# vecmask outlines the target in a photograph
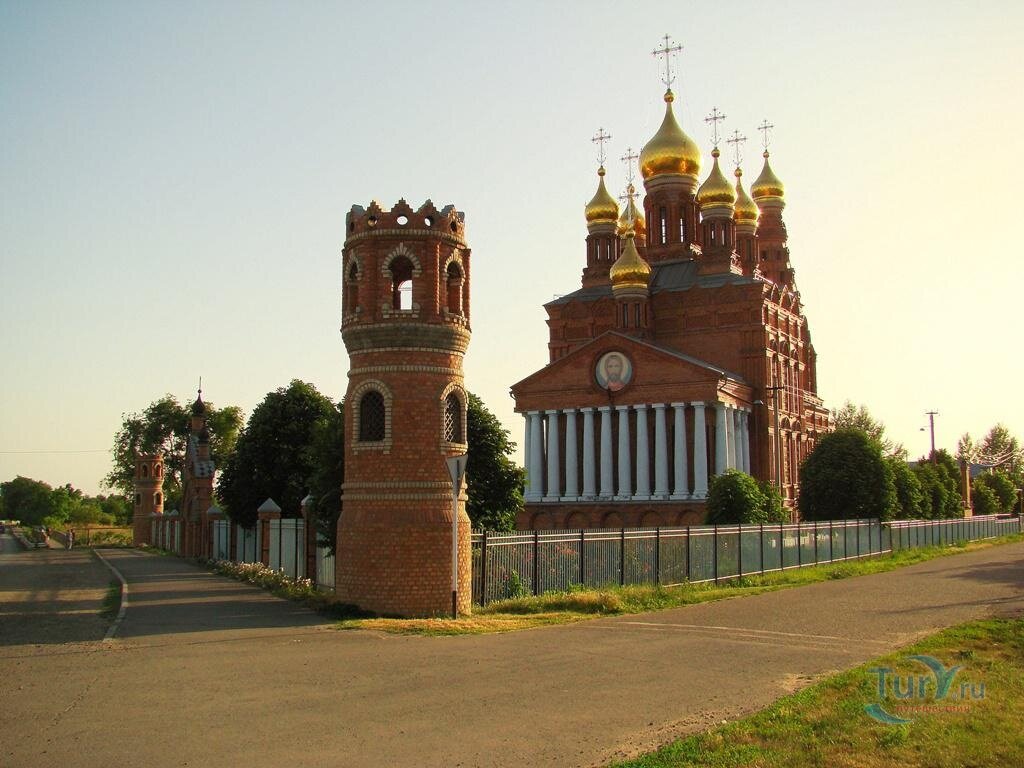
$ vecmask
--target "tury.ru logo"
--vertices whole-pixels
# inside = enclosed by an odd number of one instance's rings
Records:
[[[971,701],[985,699],[985,684],[960,680],[957,685],[956,677],[963,667],[958,665],[947,668],[934,657],[925,655],[913,655],[908,658],[921,664],[928,669],[928,673],[899,675],[892,668],[882,667],[870,668],[869,672],[877,676],[877,692],[879,701],[865,706],[866,713],[877,721],[889,724],[903,724],[911,722],[918,715],[939,712],[967,712]]]

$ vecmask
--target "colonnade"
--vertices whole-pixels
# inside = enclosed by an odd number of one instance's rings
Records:
[[[697,401],[558,409],[526,412],[525,450],[527,475],[526,500],[532,502],[603,500],[666,500],[703,499],[707,496],[709,475],[708,427],[713,418],[713,474],[719,474],[732,467],[750,473],[749,409],[716,402]],[[693,421],[693,440],[688,440],[688,417]],[[582,451],[577,442],[582,435]],[[671,441],[668,432],[671,417]],[[653,427],[653,462],[651,454]]]

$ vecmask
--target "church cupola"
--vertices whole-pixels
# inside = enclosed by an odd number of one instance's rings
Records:
[[[627,230],[622,238],[621,254],[609,270],[609,277],[617,307],[616,325],[619,330],[636,335],[645,336],[650,325],[649,286],[652,270],[650,265],[640,256],[634,241],[635,236],[633,230]]]
[[[759,213],[758,207],[747,193],[742,184],[742,170],[738,166],[734,172],[736,180],[736,200],[733,217],[735,228],[736,250],[739,255],[744,275],[752,276],[758,265],[756,236]]]
[[[604,166],[605,155],[604,143],[612,137],[601,128],[592,141],[600,145],[598,174],[599,180],[596,192],[585,208],[585,215],[587,227],[587,259],[582,281],[583,287],[607,284],[608,270],[616,257],[616,229],[619,217],[619,206],[614,197],[609,193],[605,184],[606,172]]]
[[[787,243],[788,237],[782,214],[785,204],[784,196],[785,188],[770,166],[767,145],[767,133],[772,126],[766,122],[760,127],[765,133],[764,165],[760,174],[751,187],[751,195],[759,210],[757,229],[757,241],[758,267],[765,277],[779,285],[794,287],[794,273],[789,261],[789,255]]]
[[[731,247],[734,209],[736,198],[735,190],[722,173],[719,164],[720,151],[715,147],[712,152],[713,164],[711,172],[699,189],[696,197],[701,213],[705,248],[714,247]]]
[[[701,168],[701,154],[697,145],[682,129],[676,119],[673,109],[675,95],[671,87],[675,79],[672,72],[671,57],[681,50],[681,46],[670,46],[667,36],[664,45],[653,53],[664,58],[665,71],[662,81],[665,85],[665,114],[660,128],[640,151],[639,164],[646,194],[644,205],[647,230],[645,255],[653,262],[674,259],[689,259],[699,252],[698,212],[694,197]]]

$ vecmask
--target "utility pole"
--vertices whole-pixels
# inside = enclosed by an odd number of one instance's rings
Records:
[[[934,417],[939,413],[936,411],[929,411],[925,413],[929,418],[930,436],[931,452],[930,456],[933,464],[937,463],[936,459],[935,438],[935,432]]]

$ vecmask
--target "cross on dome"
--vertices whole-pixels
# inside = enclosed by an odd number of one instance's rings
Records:
[[[713,107],[712,112],[703,120],[711,125],[713,146],[717,149],[719,142],[718,123],[726,118],[725,114],[718,111],[717,107]]]
[[[769,133],[774,127],[774,125],[769,123],[765,118],[762,123],[758,126],[758,130],[762,132],[763,136],[762,143],[765,151],[767,151],[770,141]]]
[[[612,138],[612,136],[604,131],[603,127],[601,127],[596,135],[591,140],[599,146],[599,155],[598,153],[599,164],[603,167],[606,157],[604,146],[604,143]]]
[[[733,146],[735,164],[738,169],[742,162],[742,145],[748,139],[737,130],[733,131],[733,136],[725,141]]]
[[[662,80],[667,89],[671,89],[671,86],[675,79],[671,69],[671,56],[682,51],[683,47],[680,43],[674,46],[670,45],[670,37],[667,33],[663,38],[663,44],[660,48],[656,48],[651,54],[656,58],[663,57],[665,66],[665,74]]]
[[[634,163],[639,157],[630,146],[627,150],[625,155],[620,158],[622,162],[626,165],[626,177],[628,185],[632,185],[634,181]]]

